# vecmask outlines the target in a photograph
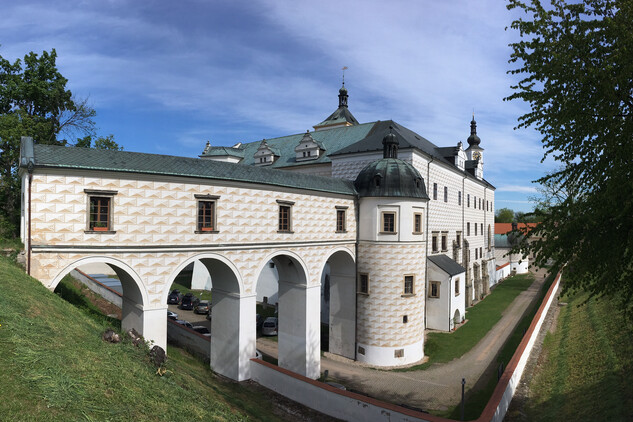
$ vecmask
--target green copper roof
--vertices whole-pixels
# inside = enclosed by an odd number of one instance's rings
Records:
[[[354,183],[356,189],[360,197],[401,197],[408,198],[429,199],[426,192],[424,180],[418,171],[410,164],[402,160],[395,158],[383,158],[367,165],[358,175]]]
[[[203,156],[232,156],[242,158],[244,157],[244,152],[242,149],[222,146],[215,147],[211,147],[203,153]]]
[[[313,139],[325,150],[325,154],[321,154],[317,160],[296,161],[295,147],[299,144],[306,132],[298,134],[275,138],[265,139],[267,145],[280,157],[273,164],[266,167],[279,168],[291,166],[308,165],[326,163],[332,162],[327,155],[339,150],[366,137],[376,122],[372,122],[354,126],[340,127],[317,131],[309,132]],[[254,165],[254,155],[262,141],[262,140],[243,144],[239,147],[244,152],[242,164],[250,165]]]
[[[33,150],[35,169],[42,168],[78,169],[177,176],[243,182],[348,195],[356,195],[352,181],[340,179],[310,175],[244,165],[202,159],[121,151],[98,150],[89,148],[52,146],[35,144]],[[22,157],[22,162],[27,163],[32,157]],[[22,152],[30,149],[22,147]]]

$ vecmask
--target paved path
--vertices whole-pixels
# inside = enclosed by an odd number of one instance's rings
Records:
[[[385,371],[368,368],[354,361],[338,357],[321,357],[321,371],[329,370],[329,379],[334,378],[349,389],[396,404],[403,404],[427,411],[444,410],[457,405],[461,398],[461,380],[465,377],[467,391],[475,385],[485,372],[496,374],[495,357],[532,302],[536,300],[538,292],[544,281],[545,270],[535,271],[536,281],[512,302],[504,312],[501,319],[476,346],[463,356],[448,363],[433,365],[424,371],[404,372]],[[277,357],[277,343],[265,338],[259,338],[257,347],[265,353]]]

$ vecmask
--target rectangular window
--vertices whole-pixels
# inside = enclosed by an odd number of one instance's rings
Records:
[[[480,223],[480,232],[482,236],[484,235],[483,224],[484,223]]]
[[[479,202],[479,208],[481,211],[482,207],[482,201],[480,197]]]
[[[475,260],[479,259],[478,258],[478,250],[479,249],[475,248]]]
[[[460,191],[458,191],[458,205],[461,206],[462,204],[462,192]]]
[[[439,298],[440,296],[440,282],[435,281],[431,281],[429,285],[429,297],[434,298]]]
[[[432,235],[432,253],[436,253],[439,252],[438,243],[438,239],[439,233],[437,232],[433,232]]]
[[[119,192],[108,190],[102,190],[84,189],[84,191],[87,195],[87,207],[88,207],[86,231],[93,232],[106,232],[110,234],[114,233],[113,226],[113,197]]]
[[[444,202],[448,202],[448,189],[445,185],[444,190]]]
[[[467,207],[470,207],[470,194],[467,194]]]
[[[198,222],[197,229],[200,231],[215,231],[215,201],[200,200],[198,203]]]
[[[422,232],[422,213],[414,213],[414,230],[413,234],[421,234]]]
[[[474,235],[477,236],[477,229],[478,227],[476,223],[474,223]]]
[[[433,199],[436,200],[437,200],[437,183],[434,183],[433,186]]]
[[[470,224],[468,221],[467,226],[467,234],[465,235],[470,236]]]
[[[339,232],[346,232],[346,209],[341,207],[337,207],[336,212],[336,231]]]
[[[462,233],[463,232],[460,231],[456,232],[456,238],[457,248],[461,248],[461,237]]]
[[[359,275],[358,284],[358,292],[361,293],[365,294],[369,294],[369,278],[368,274],[364,273],[360,273]]]
[[[395,349],[394,352],[394,357],[396,358],[400,358],[404,357],[404,349]]]
[[[460,294],[460,280],[458,277],[456,280],[455,278],[454,295],[457,296]]]
[[[382,225],[381,223],[383,233],[394,233],[396,232],[396,228],[395,224],[396,220],[396,213],[394,212],[382,212]]]
[[[111,197],[90,196],[90,207],[89,230],[98,231],[110,231],[110,219],[111,213],[110,209],[111,201]]]
[[[442,232],[441,237],[441,241],[442,251],[444,252],[448,251],[447,241],[448,239],[448,232]]]
[[[294,202],[285,201],[277,200],[279,206],[278,217],[278,232],[292,232],[292,212],[291,212]]]
[[[481,246],[479,249],[479,252],[480,258],[483,258],[482,250],[483,252],[483,250]]]
[[[414,292],[414,276],[412,275],[405,275],[404,278],[404,294],[407,295],[412,295]]]
[[[473,196],[473,208],[475,208],[476,210],[477,206],[477,197],[475,196]]]

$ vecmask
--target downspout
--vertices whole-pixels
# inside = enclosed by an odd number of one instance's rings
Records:
[[[425,272],[425,285],[424,294],[426,299],[428,284],[428,242],[430,227],[429,229],[429,224],[430,204],[432,200],[430,197],[427,203],[426,222],[426,228],[425,251],[425,260],[424,264]],[[430,160],[427,165],[427,194],[430,187],[430,164],[434,161],[434,157],[432,155]],[[428,307],[425,299],[424,304],[424,327],[427,327],[427,314]]]
[[[358,276],[359,246],[360,214],[360,209],[359,200],[358,196],[355,196],[354,200],[356,220],[356,231],[355,254],[355,297],[355,322],[354,345],[354,360],[357,361],[358,341],[357,342],[358,324],[359,319],[358,316]]]
[[[448,297],[448,307],[449,313],[448,311],[449,321],[448,320],[449,333],[451,330],[451,326],[450,328],[451,323],[452,307],[451,309],[452,300],[452,296],[454,293],[454,288],[452,288],[453,276],[449,276],[449,285],[447,297]]]
[[[28,173],[28,234],[27,239],[28,243],[27,250],[27,274],[31,276],[31,238],[32,234],[31,213],[31,198],[33,171],[33,163],[29,162],[27,169]]]

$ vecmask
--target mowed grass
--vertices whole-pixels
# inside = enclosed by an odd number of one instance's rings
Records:
[[[561,297],[560,302],[568,302],[568,306],[561,306],[557,326],[554,333],[548,333],[544,342],[541,364],[530,385],[530,398],[524,410],[529,421],[574,420],[633,421],[633,324],[626,319],[614,300],[604,298],[599,300],[591,299],[585,292]]]
[[[396,370],[400,371],[412,371],[424,369],[435,363],[444,363],[460,357],[473,348],[490,330],[501,318],[503,312],[516,297],[533,283],[535,277],[531,274],[520,274],[506,279],[493,289],[487,297],[466,311],[467,323],[454,332],[450,333],[443,333],[435,332],[427,334],[425,344],[425,355],[429,356],[429,360],[423,364]]]
[[[208,367],[177,348],[168,348],[167,374],[159,376],[147,357],[147,348],[133,346],[128,340],[118,344],[105,343],[100,337],[111,321],[72,305],[31,278],[7,259],[0,257],[0,419],[4,421],[113,421],[272,420],[278,420],[270,398],[253,388],[221,379],[214,374]]]

